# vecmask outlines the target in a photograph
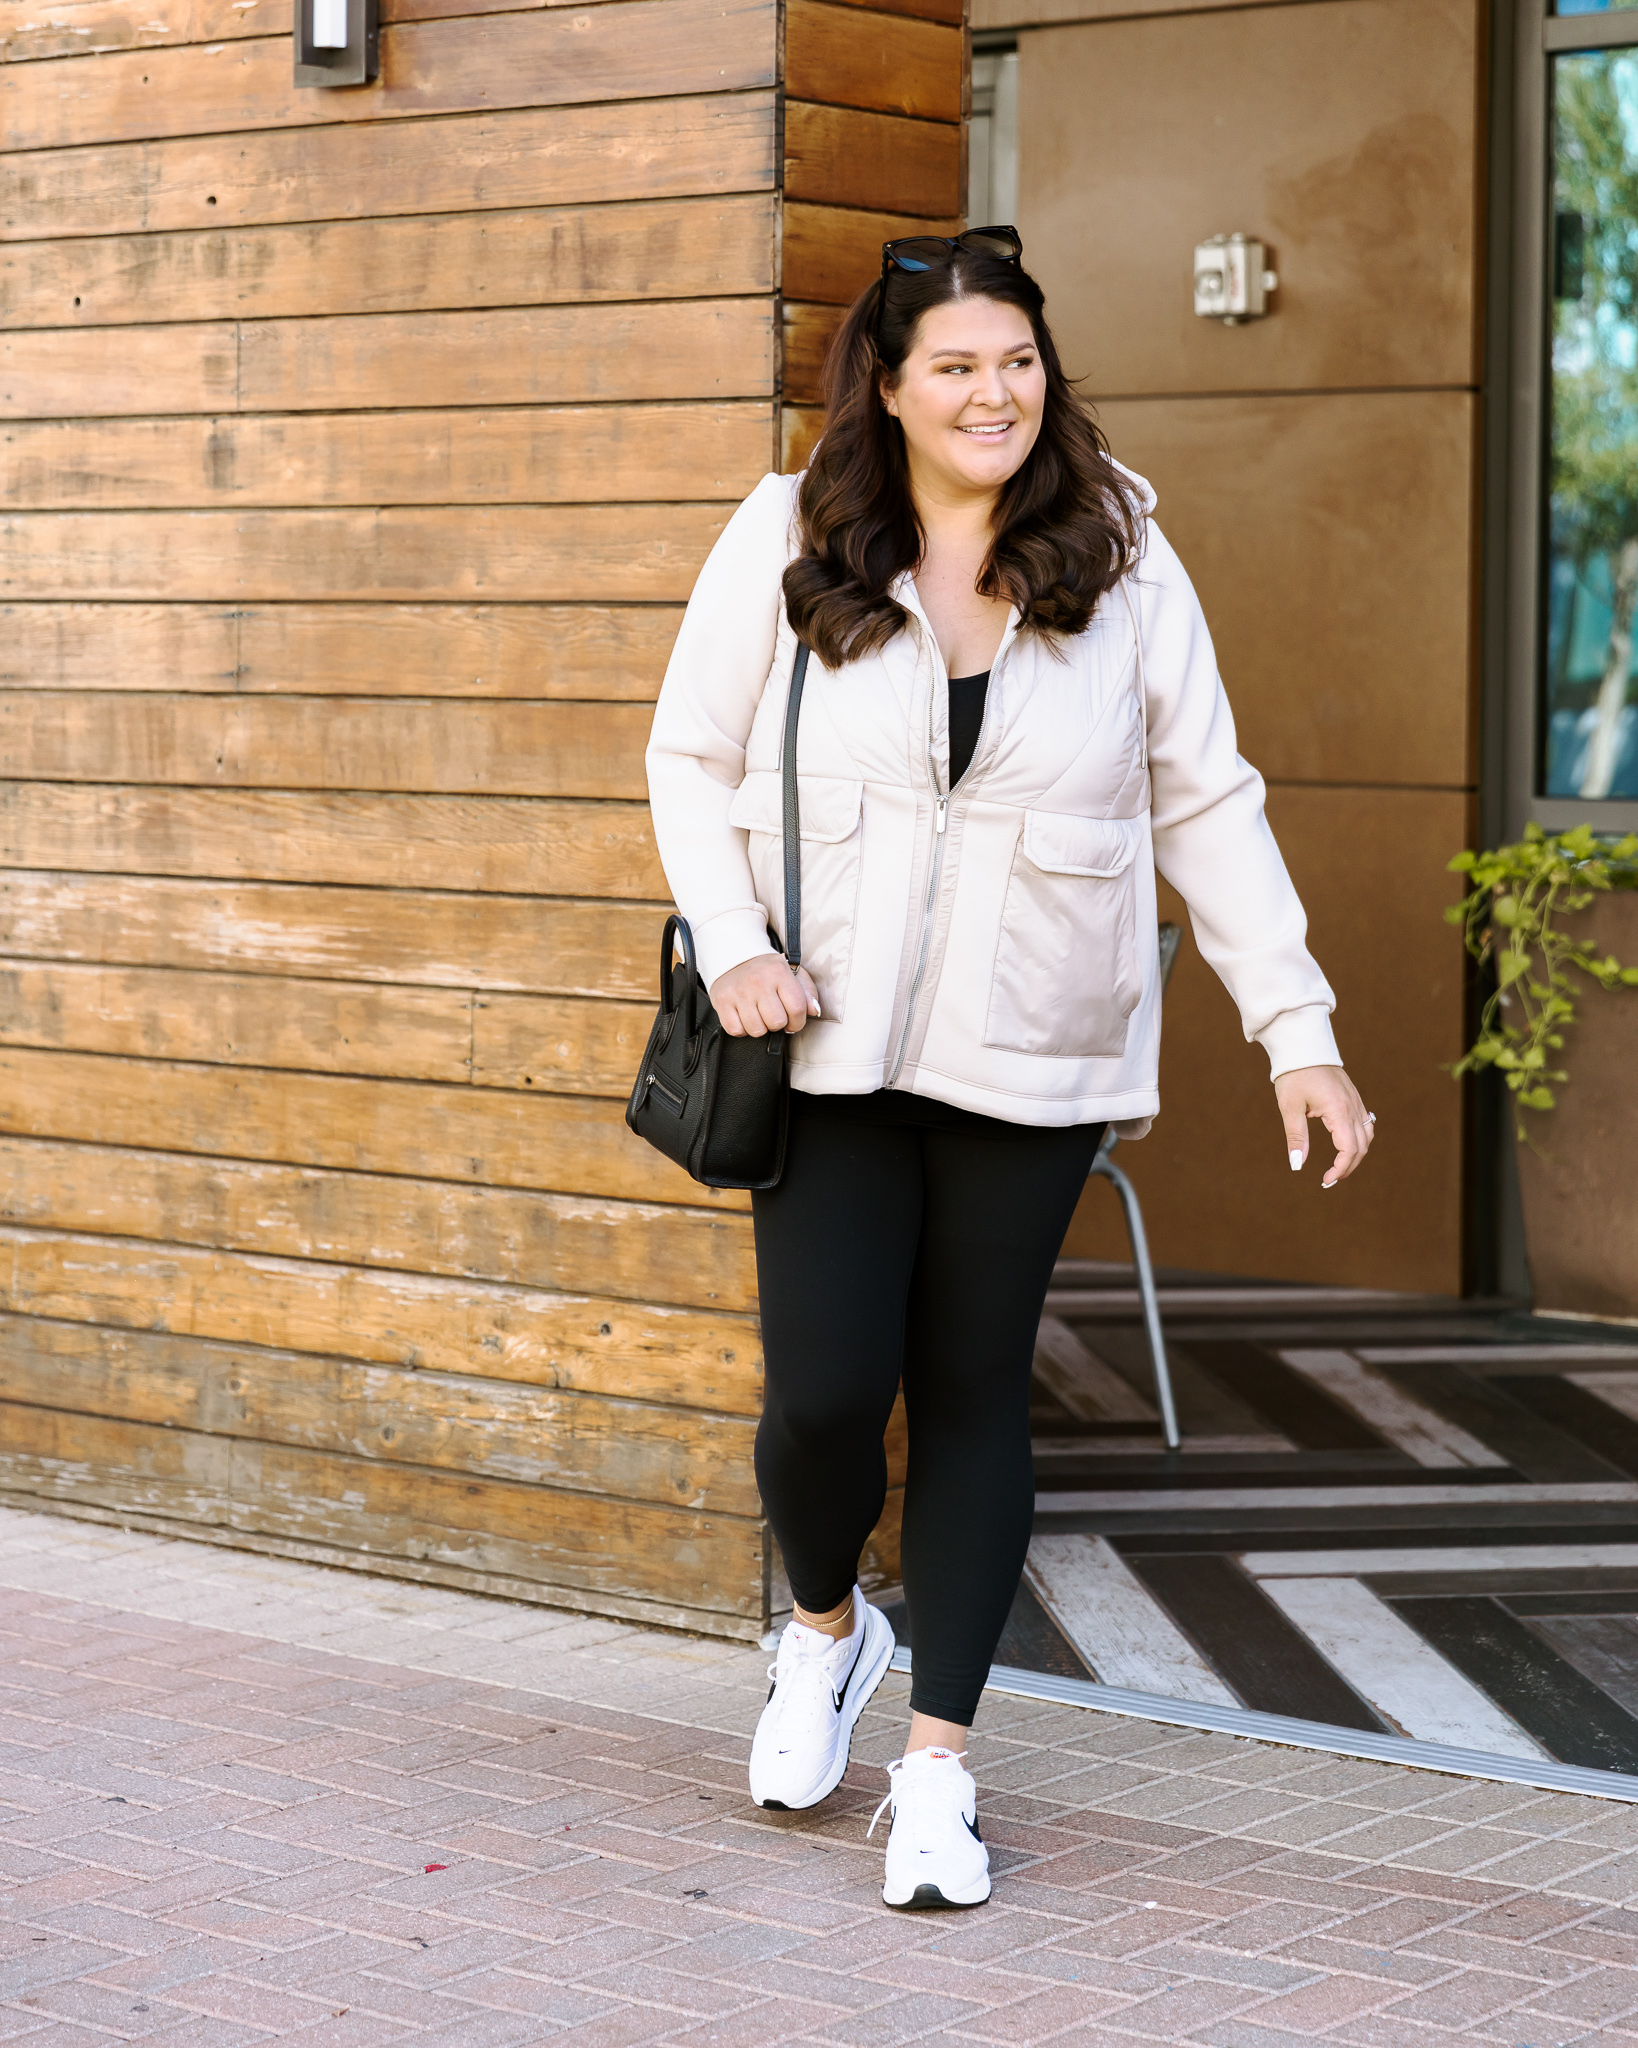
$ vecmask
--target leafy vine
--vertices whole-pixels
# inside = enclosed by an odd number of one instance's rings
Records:
[[[1463,926],[1465,946],[1475,960],[1494,969],[1495,986],[1483,1006],[1476,1039],[1452,1071],[1458,1076],[1491,1068],[1501,1071],[1512,1094],[1517,1135],[1527,1140],[1522,1110],[1550,1110],[1557,1102],[1552,1084],[1568,1080],[1567,1070],[1549,1062],[1563,1048],[1565,1028],[1575,1023],[1582,986],[1573,975],[1584,972],[1606,990],[1638,985],[1638,967],[1623,967],[1612,955],[1600,959],[1590,941],[1565,933],[1558,918],[1585,909],[1599,892],[1638,887],[1638,834],[1611,841],[1584,824],[1562,834],[1548,834],[1532,823],[1521,841],[1484,852],[1463,851],[1448,866],[1470,877],[1470,893],[1444,913],[1448,922]]]

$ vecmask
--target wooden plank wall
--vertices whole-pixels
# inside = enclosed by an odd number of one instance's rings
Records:
[[[959,0],[878,11],[812,0],[609,0],[581,11],[476,0],[384,0],[381,81],[363,91],[294,91],[287,12],[265,0],[179,0],[141,15],[118,0],[0,7],[0,1483],[0,1490],[70,1511],[591,1609],[754,1637],[780,1596],[750,1465],[761,1369],[747,1201],[708,1195],[628,1136],[620,1114],[651,996],[664,887],[642,798],[649,709],[693,574],[737,499],[811,437],[817,363],[837,309],[873,274],[883,234],[959,211],[964,63]],[[873,1569],[895,1575],[896,1512],[889,1512]]]

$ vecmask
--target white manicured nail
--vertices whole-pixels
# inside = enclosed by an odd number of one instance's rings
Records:
[[[1289,1154],[1289,1162],[1291,1170],[1295,1172],[1301,1170],[1304,1162],[1304,1155],[1300,1150],[1292,1149]]]

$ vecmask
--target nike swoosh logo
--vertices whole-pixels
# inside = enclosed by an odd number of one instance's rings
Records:
[[[835,1709],[839,1714],[842,1710],[845,1698],[858,1669],[868,1635],[868,1628],[861,1628],[861,1641],[852,1666],[844,1683],[839,1692],[833,1688],[833,1698]]]

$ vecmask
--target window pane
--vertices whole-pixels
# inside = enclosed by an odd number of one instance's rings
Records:
[[[1631,9],[1638,6],[1638,0],[1557,0],[1550,12],[1560,16],[1584,16]]]
[[[967,225],[1013,224],[1016,216],[1018,135],[1017,127],[1019,59],[1016,50],[993,49],[974,51],[971,70],[971,112],[969,124],[969,176],[966,213]]]
[[[1638,706],[1634,690],[1634,614],[1638,601],[1638,50],[1563,55],[1554,67],[1552,322],[1546,643],[1544,651],[1545,794],[1589,799],[1638,796]]]

